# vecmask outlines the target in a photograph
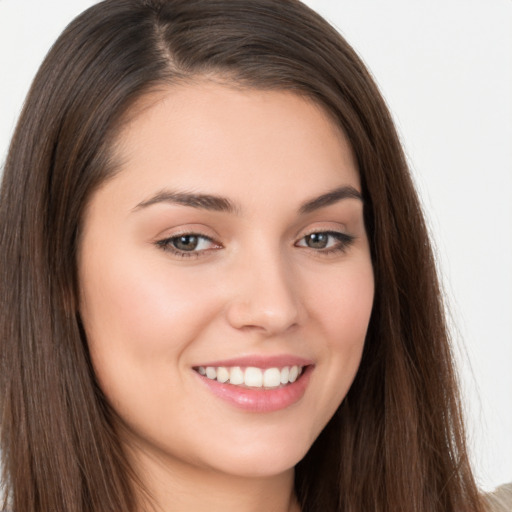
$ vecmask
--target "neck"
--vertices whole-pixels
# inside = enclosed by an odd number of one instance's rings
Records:
[[[158,454],[142,451],[130,457],[145,492],[141,492],[139,512],[180,512],[186,510],[191,512],[208,510],[208,512],[259,512],[263,510],[271,512],[301,512],[294,491],[294,472],[293,468],[277,475],[253,476],[240,476],[219,472],[210,468],[196,466]]]

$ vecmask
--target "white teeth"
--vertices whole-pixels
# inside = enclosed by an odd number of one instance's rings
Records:
[[[212,380],[216,378],[216,368],[212,367],[206,367],[206,375],[209,379],[213,379]]]
[[[245,369],[244,380],[244,385],[251,387],[262,387],[263,383],[263,374],[261,368],[249,367]]]
[[[216,371],[216,375],[217,381],[223,383],[228,381],[230,377],[230,372],[224,367],[218,367]]]
[[[232,367],[230,373],[230,383],[234,385],[239,385],[244,383],[244,373],[241,369],[240,367]]]
[[[221,367],[201,366],[196,368],[198,373],[212,380],[216,380],[221,383],[225,383],[229,382],[230,384],[255,388],[277,388],[295,382],[302,372],[303,367],[295,365],[281,368],[276,367],[264,369],[253,367],[247,367],[245,370],[239,367]]]
[[[264,371],[263,376],[263,386],[268,388],[277,387],[280,385],[281,371],[277,368],[269,368]]]

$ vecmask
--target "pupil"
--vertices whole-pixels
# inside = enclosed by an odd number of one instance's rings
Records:
[[[316,233],[309,235],[306,237],[307,245],[312,248],[321,249],[326,247],[328,242],[328,235],[324,233]]]
[[[198,237],[193,235],[185,235],[176,238],[174,242],[175,248],[185,251],[192,251],[197,247],[198,243]]]

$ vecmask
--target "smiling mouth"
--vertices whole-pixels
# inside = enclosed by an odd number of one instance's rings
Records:
[[[276,389],[288,386],[296,381],[301,375],[306,367],[297,365],[290,366],[265,368],[232,366],[234,367],[222,366],[203,366],[195,367],[194,370],[201,375],[211,380],[221,383],[230,384],[238,387],[252,389]]]

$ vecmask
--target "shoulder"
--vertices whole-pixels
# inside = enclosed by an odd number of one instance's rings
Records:
[[[486,495],[484,497],[487,512],[512,512],[512,483],[509,483],[500,487],[493,492]]]

